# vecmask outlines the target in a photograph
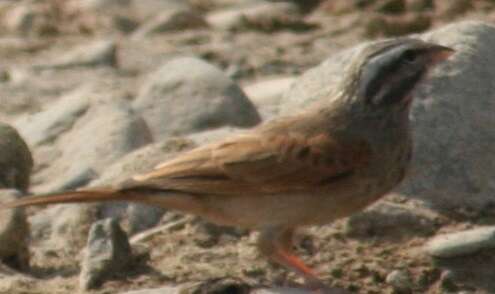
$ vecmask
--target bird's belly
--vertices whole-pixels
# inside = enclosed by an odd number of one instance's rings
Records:
[[[387,172],[371,176],[355,176],[338,184],[334,184],[311,191],[286,193],[282,194],[245,195],[227,196],[223,195],[219,196],[212,195],[203,200],[204,209],[201,215],[214,222],[225,225],[235,225],[250,228],[273,226],[323,225],[358,212],[378,200],[396,186],[403,179],[404,171],[391,172]]]
[[[265,195],[249,195],[232,197],[221,201],[207,201],[204,217],[216,223],[227,225],[235,225],[250,228],[254,228],[270,226],[282,226],[321,225],[332,222],[336,219],[348,216],[354,212],[361,209],[370,203],[370,195],[365,186],[359,185],[345,191],[334,191],[333,193],[328,191],[321,191],[317,193],[296,193]]]

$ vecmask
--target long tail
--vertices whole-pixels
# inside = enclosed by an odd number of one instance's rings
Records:
[[[92,190],[71,191],[54,194],[49,194],[22,198],[11,202],[0,204],[0,209],[2,208],[6,209],[11,208],[39,205],[70,203],[84,203],[91,202],[114,201],[139,201],[139,199],[135,197],[135,193],[125,193],[127,192],[111,189],[90,189]]]

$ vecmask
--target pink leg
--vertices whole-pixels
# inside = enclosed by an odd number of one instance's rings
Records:
[[[319,289],[326,288],[324,284],[317,276],[312,269],[307,266],[293,253],[292,244],[292,239],[294,231],[292,228],[284,228],[276,227],[262,230],[258,242],[258,247],[260,251],[271,260],[293,271],[304,278],[308,286],[312,289]]]

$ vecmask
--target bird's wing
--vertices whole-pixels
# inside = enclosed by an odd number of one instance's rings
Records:
[[[341,179],[353,174],[354,170],[364,165],[369,161],[370,149],[366,142],[353,141],[336,143],[328,134],[280,134],[252,133],[235,137],[216,144],[209,145],[192,150],[172,160],[159,165],[151,172],[136,176],[130,186],[152,186],[158,188],[201,194],[269,193],[313,189],[318,185],[326,185],[335,180]]]

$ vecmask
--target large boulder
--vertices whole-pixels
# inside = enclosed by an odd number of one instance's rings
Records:
[[[134,150],[151,142],[152,138],[149,130],[144,120],[133,111],[126,95],[119,93],[111,93],[107,90],[103,91],[95,86],[84,86],[64,96],[51,107],[26,119],[19,119],[17,123],[20,133],[35,145],[39,145],[34,154],[39,163],[39,169],[34,178],[39,192],[72,189],[85,185],[95,178],[112,163],[121,157]]]
[[[134,109],[145,118],[155,138],[160,139],[173,135],[187,134],[228,125],[240,127],[252,127],[260,122],[260,116],[252,103],[238,86],[220,70],[214,66],[200,59],[189,57],[180,57],[171,60],[162,65],[157,71],[153,73],[142,87],[138,96],[134,102]]]

